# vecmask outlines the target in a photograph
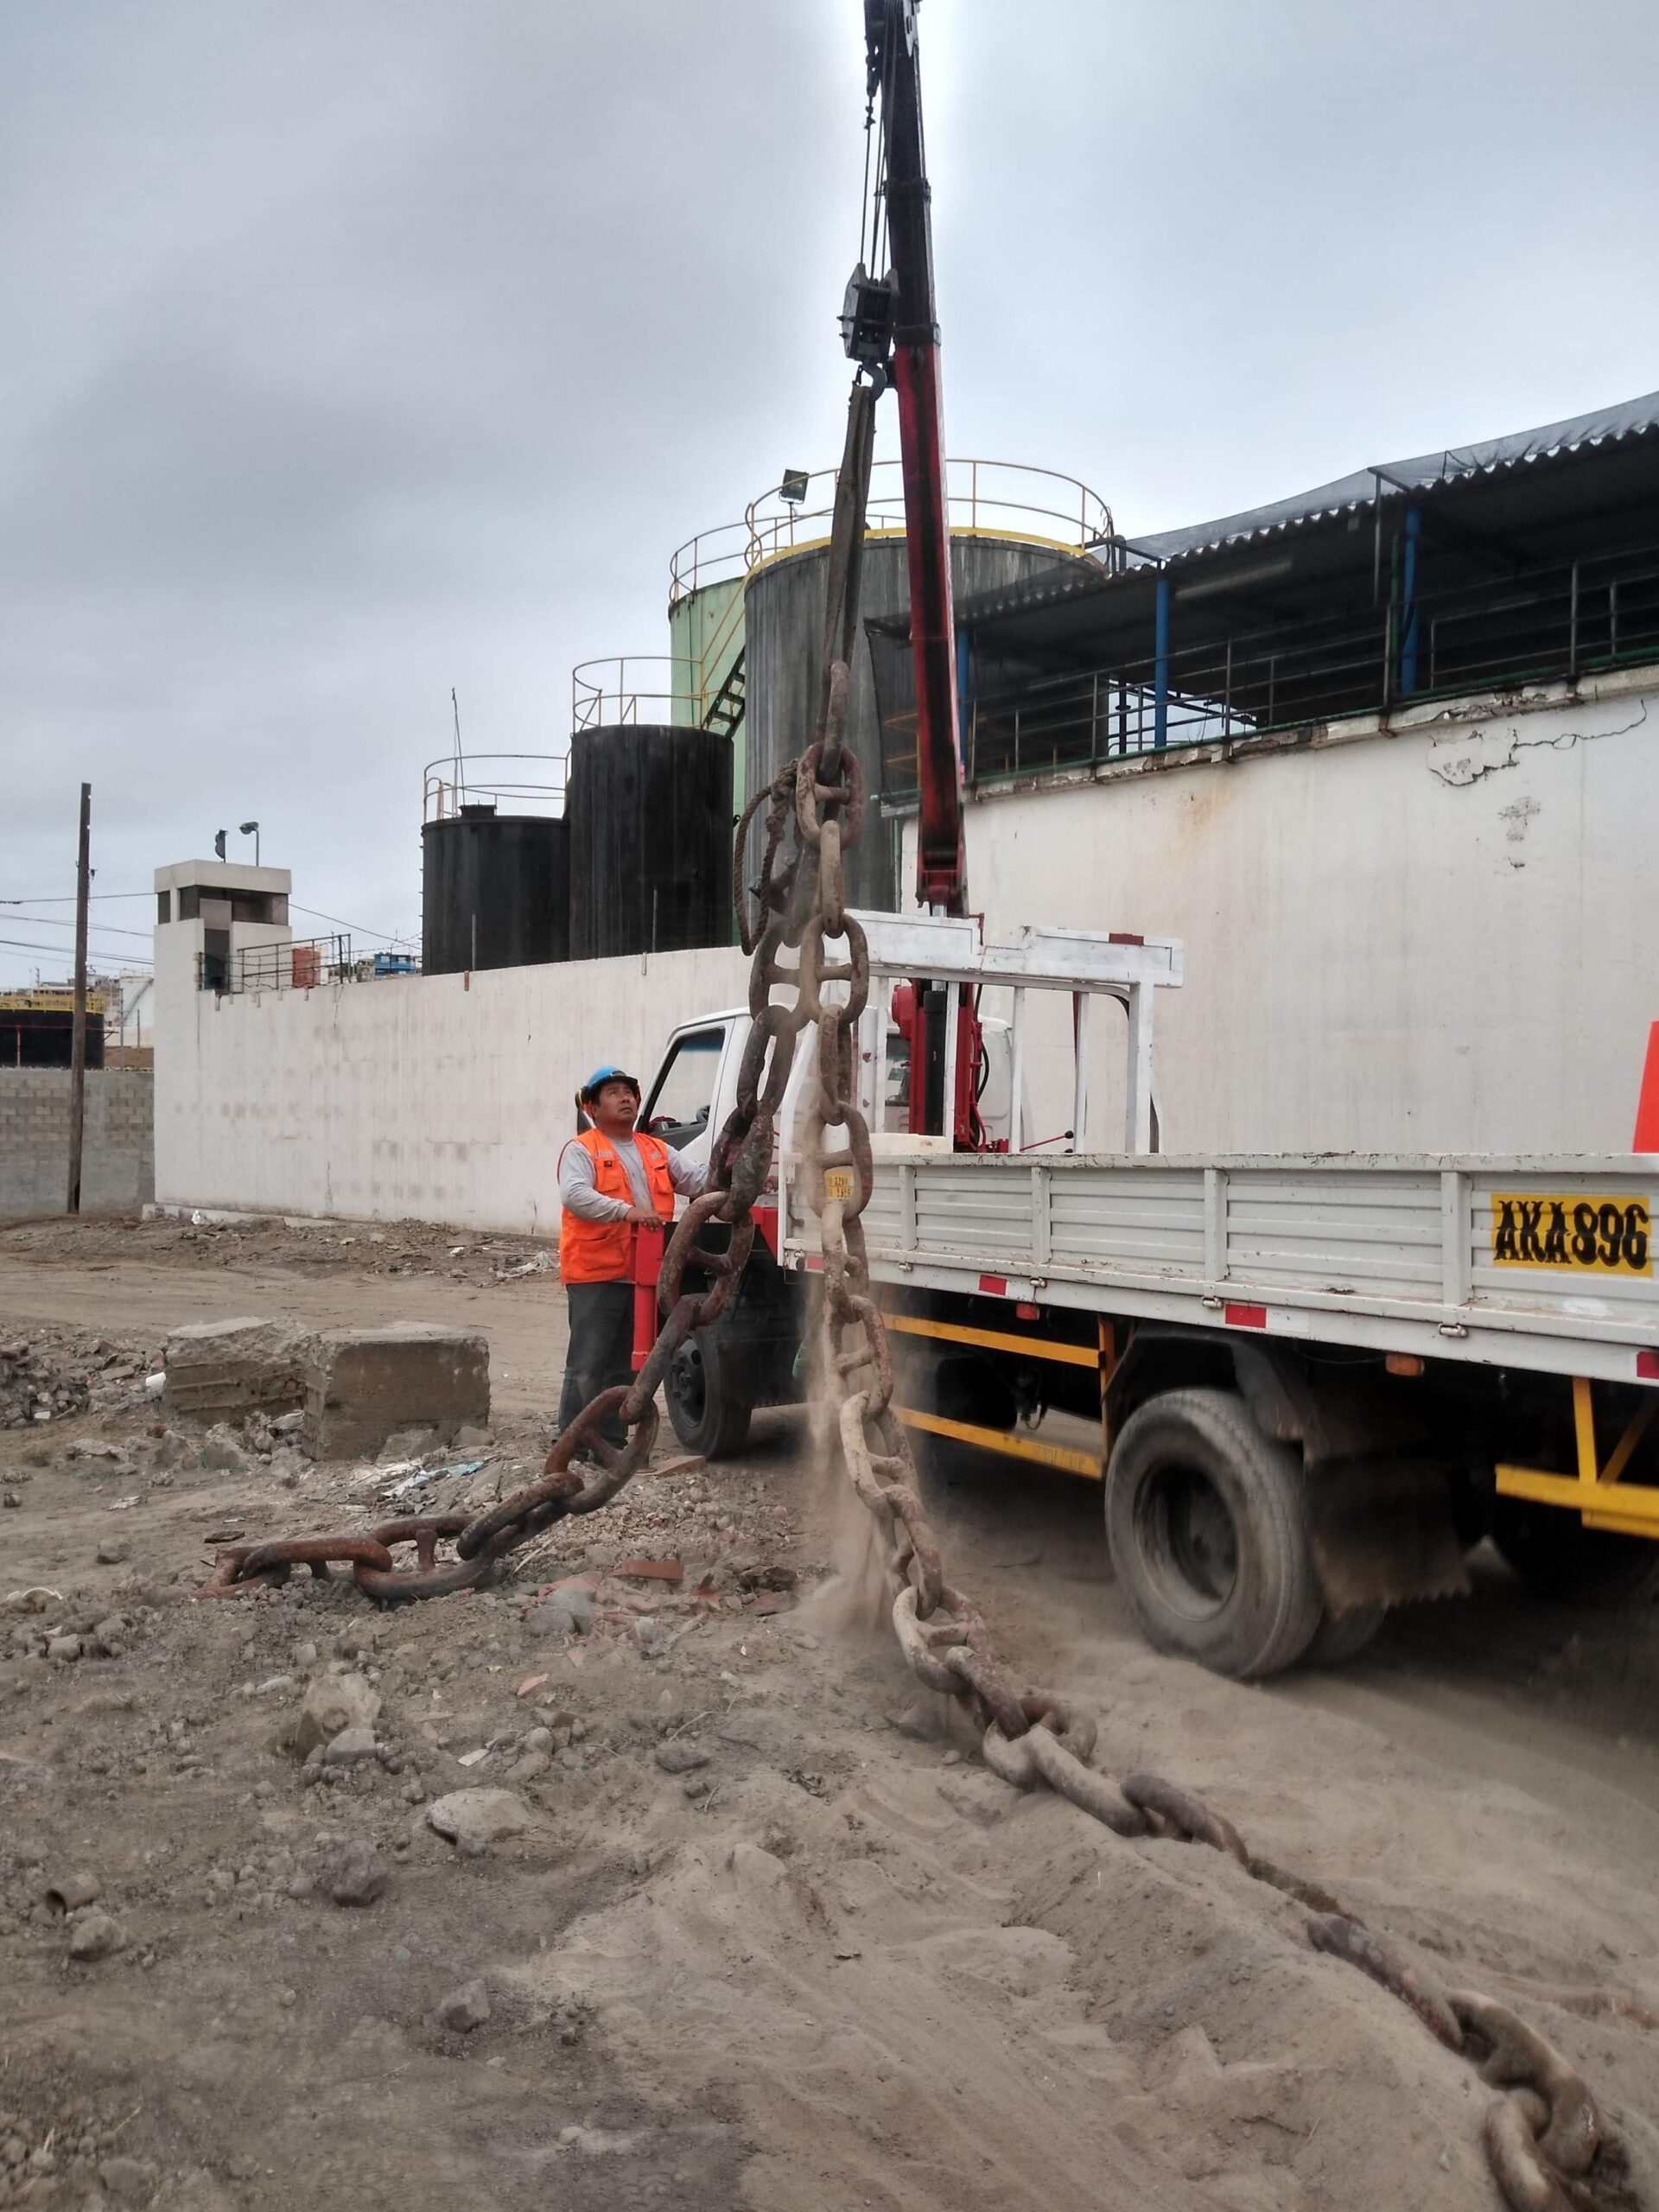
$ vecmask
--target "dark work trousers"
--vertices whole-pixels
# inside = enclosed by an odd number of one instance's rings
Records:
[[[568,1284],[569,1342],[558,1416],[561,1433],[592,1398],[610,1387],[630,1384],[632,1379],[633,1285],[626,1281]],[[626,1442],[628,1431],[614,1414],[601,1423],[601,1434],[617,1446]]]

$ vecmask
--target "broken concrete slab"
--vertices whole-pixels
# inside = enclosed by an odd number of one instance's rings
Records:
[[[488,1423],[490,1400],[488,1344],[484,1335],[433,1324],[405,1323],[376,1329],[329,1330],[312,1340],[305,1369],[304,1448],[313,1459],[372,1458],[396,1432],[417,1427],[435,1431],[438,1441],[448,1446],[465,1425]]]
[[[168,1334],[165,1356],[165,1401],[170,1414],[211,1422],[255,1411],[280,1415],[303,1404],[303,1370],[312,1340],[306,1332],[287,1319],[242,1317],[183,1326]]]

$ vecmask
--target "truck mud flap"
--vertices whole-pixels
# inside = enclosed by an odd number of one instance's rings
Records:
[[[1465,1594],[1470,1585],[1452,1510],[1450,1487],[1444,1467],[1432,1461],[1401,1458],[1326,1461],[1309,1468],[1306,1478],[1306,1516],[1311,1550],[1330,1614],[1338,1617],[1360,1605]]]

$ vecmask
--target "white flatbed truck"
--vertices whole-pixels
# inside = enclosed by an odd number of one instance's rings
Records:
[[[1659,1157],[1166,1156],[1158,1153],[1152,1018],[1158,990],[1180,984],[1181,948],[1167,941],[1029,930],[1014,946],[986,946],[975,921],[864,914],[873,982],[860,1036],[861,1097],[874,1131],[906,1071],[895,1052],[890,994],[899,980],[931,980],[1009,999],[1011,1020],[985,1019],[984,1122],[1002,1149],[957,1154],[944,1135],[878,1135],[876,1187],[864,1218],[873,1282],[903,1347],[900,1417],[916,1432],[1102,1481],[1116,1578],[1153,1643],[1249,1677],[1358,1650],[1392,1604],[1466,1588],[1465,1553],[1489,1535],[1522,1575],[1540,1585],[1630,1601],[1659,1592],[1659,1294],[1651,1243]],[[718,1455],[741,1447],[753,1407],[802,1398],[817,1225],[801,1200],[793,1134],[814,1042],[809,1032],[798,1054],[753,1258],[726,1314],[683,1348],[666,1387],[675,1430],[688,1446]],[[730,1008],[678,1027],[646,1092],[642,1122],[696,1157],[732,1107],[750,1016]],[[1044,989],[1071,995],[1076,1045],[1066,1153],[1025,1151],[1027,1001]],[[1126,1010],[1123,1150],[1085,1152],[1088,1011],[1104,996]]]

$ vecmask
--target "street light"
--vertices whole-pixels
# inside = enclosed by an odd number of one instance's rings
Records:
[[[239,833],[245,836],[251,835],[255,841],[255,865],[257,868],[260,865],[259,849],[259,823],[256,821],[249,821],[239,825]]]

